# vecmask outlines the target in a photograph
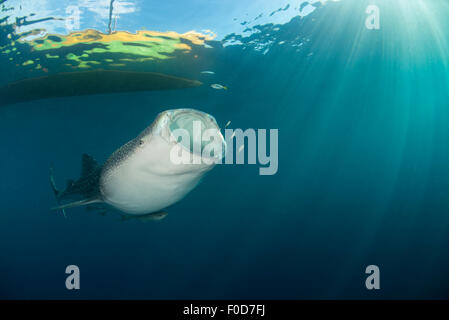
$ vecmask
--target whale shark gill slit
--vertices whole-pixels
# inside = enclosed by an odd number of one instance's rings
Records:
[[[202,83],[198,81],[158,73],[109,70],[95,70],[91,71],[60,73],[37,78],[32,78],[10,83],[0,88],[0,106],[36,100],[62,97],[129,92],[190,88],[200,86]]]

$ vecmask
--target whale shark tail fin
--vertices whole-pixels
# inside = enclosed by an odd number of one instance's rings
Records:
[[[53,163],[50,167],[50,174],[49,179],[50,177],[50,183],[53,191],[56,197],[59,195],[60,191],[57,189],[54,178],[54,172]]]
[[[54,172],[53,163],[50,167],[50,175],[49,177],[51,186],[57,201],[60,205],[59,196],[61,192],[57,189],[56,184],[54,178]],[[65,218],[67,217],[64,209],[62,209],[62,212]]]
[[[66,217],[65,209],[81,206],[88,205],[99,202],[103,202],[99,199],[101,199],[99,187],[99,181],[102,167],[98,165],[97,161],[91,156],[83,153],[81,161],[81,170],[79,180],[68,179],[66,187],[62,190],[57,189],[55,181],[53,166],[50,166],[50,184],[55,195],[58,206],[52,209],[62,210],[65,217]]]
[[[82,155],[81,166],[81,170],[80,179],[86,178],[87,177],[94,173],[99,167],[99,166],[96,160],[91,156],[85,153]]]

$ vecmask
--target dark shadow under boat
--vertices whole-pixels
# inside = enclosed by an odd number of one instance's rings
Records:
[[[0,106],[5,105],[36,100],[52,98],[101,94],[144,91],[188,88],[200,86],[202,82],[158,73],[108,70],[95,70],[91,71],[60,73],[37,78],[32,78],[18,81],[6,85],[0,89]]]

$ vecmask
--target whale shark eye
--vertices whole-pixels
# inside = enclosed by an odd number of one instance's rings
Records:
[[[143,141],[145,140],[140,139],[139,142],[139,146],[143,146],[145,142]]]

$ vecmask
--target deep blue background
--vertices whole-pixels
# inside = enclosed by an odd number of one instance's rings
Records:
[[[447,34],[440,33],[447,7],[436,0],[431,8],[433,20],[414,11],[412,6],[402,10],[379,0],[383,14],[381,31],[371,31],[364,28],[364,2],[346,1],[321,8],[305,19],[295,19],[281,27],[281,39],[299,33],[310,39],[305,50],[275,46],[265,55],[239,46],[214,49],[211,68],[217,75],[195,75],[206,84],[198,89],[55,99],[8,106],[0,109],[0,298],[142,298],[163,299],[184,298],[449,298],[449,138]],[[168,210],[169,216],[158,223],[124,222],[114,216],[103,217],[82,208],[68,210],[68,219],[49,209],[55,202],[48,180],[48,167],[54,162],[57,183],[62,187],[66,179],[79,176],[81,153],[88,152],[102,162],[116,149],[149,125],[160,110],[193,107],[213,114],[222,126],[231,119],[231,128],[279,128],[279,172],[273,176],[259,176],[256,165],[217,166],[191,194]],[[65,266],[76,264],[81,268],[81,291],[65,290]],[[381,291],[365,290],[365,266],[377,264],[381,271]],[[215,82],[227,85],[228,91],[215,91],[207,85]],[[402,14],[412,20],[416,16],[413,26]]]

